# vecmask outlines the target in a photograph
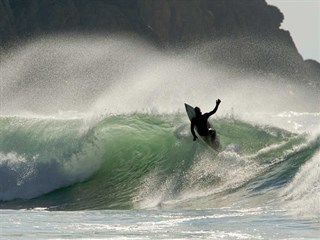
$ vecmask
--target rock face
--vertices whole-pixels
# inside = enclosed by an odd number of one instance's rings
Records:
[[[187,1],[173,0],[171,1],[147,0],[142,1],[140,11],[145,23],[152,28],[157,38],[164,44],[170,45],[184,42],[186,43],[199,40],[255,33],[270,32],[277,32],[279,27],[284,17],[276,7],[268,7],[264,0],[228,0],[224,1],[196,0]]]
[[[22,38],[37,34],[58,31],[105,31],[109,32],[120,31],[130,31],[147,36],[152,36],[154,40],[164,46],[169,46],[212,38],[249,33],[266,32],[279,32],[279,26],[283,19],[283,15],[277,8],[268,6],[264,0],[218,0],[214,1],[210,0],[102,0],[17,0],[0,0],[0,16],[1,41],[5,42],[9,39]]]
[[[312,77],[312,84],[320,85],[319,65],[303,61],[294,44],[289,32],[279,29],[281,23],[284,17],[282,13],[275,7],[267,5],[266,0],[89,0],[0,0],[0,43],[2,47],[34,36],[60,32],[105,32],[109,33],[126,32],[137,34],[164,48],[188,45],[213,40],[218,43],[209,52],[211,57],[240,68],[245,67],[251,70],[277,74],[298,79]]]
[[[0,3],[0,41],[2,44],[7,42],[11,40],[16,36],[15,27],[15,23],[13,15],[11,9],[11,7],[8,0],[1,0]]]

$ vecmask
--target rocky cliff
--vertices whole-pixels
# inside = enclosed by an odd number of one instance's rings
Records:
[[[168,1],[158,0],[93,0],[89,1],[83,0],[0,0],[0,16],[1,42],[3,43],[11,39],[19,39],[42,33],[48,33],[56,31],[96,31],[117,32],[122,31],[133,32],[150,37],[163,46],[168,46],[213,38],[250,33],[271,32],[281,34],[279,27],[284,17],[277,8],[267,5],[264,0],[225,0],[221,1],[203,0],[172,0]]]
[[[269,72],[297,79],[312,78],[312,84],[319,84],[320,80],[318,74],[320,67],[317,62],[304,62],[297,50],[289,33],[279,28],[284,16],[276,7],[270,6],[263,0],[115,0],[0,0],[0,46],[7,46],[18,41],[22,41],[31,37],[59,32],[80,32],[99,33],[104,32],[108,33],[127,32],[139,35],[153,42],[159,46],[167,48],[172,47],[190,45],[214,40],[215,44],[208,52],[212,61],[221,61],[240,68],[244,67],[259,72]]]

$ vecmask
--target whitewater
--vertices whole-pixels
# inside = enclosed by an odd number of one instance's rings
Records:
[[[2,54],[0,64],[0,239],[253,239],[318,239],[320,234],[320,102],[318,90],[308,85],[270,75],[263,77],[234,70],[218,61],[219,56],[207,57],[205,53],[227,41],[220,41],[183,49],[159,50],[143,40],[127,36],[62,36],[57,35],[32,41]],[[201,141],[192,142],[189,121],[184,109],[184,103],[200,106],[204,113],[213,109],[217,98],[222,100],[219,110],[210,120],[218,134],[221,147],[217,153]],[[258,42],[269,52],[268,46]]]

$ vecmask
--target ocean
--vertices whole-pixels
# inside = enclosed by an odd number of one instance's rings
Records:
[[[229,80],[231,75],[220,66],[210,67],[200,61],[194,51],[173,54],[160,52],[140,41],[112,37],[107,39],[53,38],[35,41],[9,53],[0,64],[1,80],[0,137],[0,239],[320,239],[320,172],[319,168],[320,152],[320,110],[313,111],[311,106],[317,106],[318,96],[314,89],[290,83],[286,80],[278,81],[271,78],[255,79],[251,76],[242,76],[240,81]],[[223,101],[217,112],[209,121],[219,134],[220,150],[216,152],[201,141],[193,142],[188,118],[184,110],[184,102],[201,106],[203,112],[212,110],[218,97]]]

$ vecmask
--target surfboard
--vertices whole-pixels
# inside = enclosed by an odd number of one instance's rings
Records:
[[[208,126],[210,134],[207,136],[203,136],[199,135],[196,126],[195,128],[198,138],[202,140],[207,144],[213,149],[216,151],[218,151],[220,145],[219,142],[218,137],[215,130],[210,127],[210,125]],[[190,121],[196,116],[195,109],[191,106],[190,105],[185,103],[185,107],[188,117]]]
[[[196,116],[196,115],[195,111],[193,107],[185,103],[185,105],[186,111],[190,121]]]

